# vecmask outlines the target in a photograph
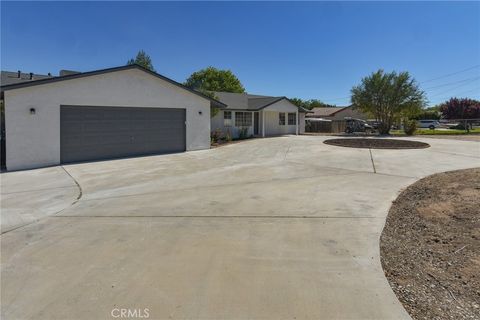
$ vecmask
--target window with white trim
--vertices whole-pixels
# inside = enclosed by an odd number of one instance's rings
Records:
[[[238,127],[248,127],[252,125],[252,113],[250,112],[235,112],[235,126]]]
[[[281,112],[279,114],[279,125],[285,125],[285,113]]]
[[[288,125],[296,125],[296,113],[288,113]]]
[[[232,126],[232,112],[230,111],[224,111],[224,127],[228,127]]]

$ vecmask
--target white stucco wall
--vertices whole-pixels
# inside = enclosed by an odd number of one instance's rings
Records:
[[[206,149],[210,148],[210,101],[159,78],[137,69],[129,69],[81,78],[5,91],[6,166],[8,170],[25,169],[60,164],[60,105],[137,107],[186,108],[186,150]],[[30,108],[36,108],[36,114],[30,114]]]
[[[265,116],[265,130],[267,136],[272,135],[292,134],[296,134],[296,125],[288,125],[288,113],[297,113],[298,108],[287,100],[282,100],[263,109]],[[285,112],[285,125],[279,125],[279,112]]]
[[[296,125],[288,125],[288,113],[297,113],[298,108],[287,100],[281,100],[259,111],[259,136],[262,136],[262,129],[263,117],[265,114],[265,136],[288,134],[296,134]],[[211,131],[220,130],[224,135],[229,131],[233,138],[238,138],[239,132],[239,128],[235,127],[235,113],[240,110],[220,110],[216,116],[211,119]],[[224,127],[224,111],[232,111],[232,127]],[[300,122],[299,129],[299,133],[305,133],[305,114],[298,112],[298,117]],[[283,126],[279,125],[279,112],[286,112],[286,125]],[[252,126],[248,128],[248,135],[253,135],[254,129],[254,115],[252,115]]]
[[[231,120],[232,126],[226,127],[224,125],[224,110],[220,110],[211,120],[211,131],[220,130],[224,135],[228,133],[234,138],[238,138],[239,136],[240,128],[235,127],[235,112],[244,112],[237,110],[227,110],[232,112],[232,118]],[[253,135],[254,131],[253,124],[254,126],[254,112],[248,111],[244,111],[252,114],[252,125],[248,127],[247,135],[249,136]],[[260,123],[259,130],[261,130],[261,121]]]

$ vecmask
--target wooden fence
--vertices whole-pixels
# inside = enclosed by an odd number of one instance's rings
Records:
[[[306,119],[305,131],[307,132],[328,133],[340,133],[345,132],[346,125],[346,121],[344,120],[337,120],[317,121],[316,120],[311,121],[308,119]]]

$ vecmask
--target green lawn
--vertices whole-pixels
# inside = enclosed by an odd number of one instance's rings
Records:
[[[427,129],[417,129],[417,130],[414,135],[455,135],[476,134],[480,134],[480,128],[471,129],[469,133],[464,130],[453,129],[443,130],[433,129],[435,130]],[[391,129],[390,134],[395,135],[405,135],[405,133],[401,130],[392,130]]]

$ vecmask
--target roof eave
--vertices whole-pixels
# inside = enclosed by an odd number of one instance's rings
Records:
[[[213,98],[207,96],[199,92],[189,88],[180,83],[173,80],[141,66],[136,64],[122,66],[104,69],[97,70],[81,73],[36,80],[14,84],[2,86],[1,85],[0,90],[3,94],[4,91],[39,85],[46,84],[80,78],[101,74],[106,73],[126,70],[133,69],[137,69],[148,73],[154,76],[179,87],[205,99],[210,101],[212,107],[221,108],[225,108],[227,105]]]

